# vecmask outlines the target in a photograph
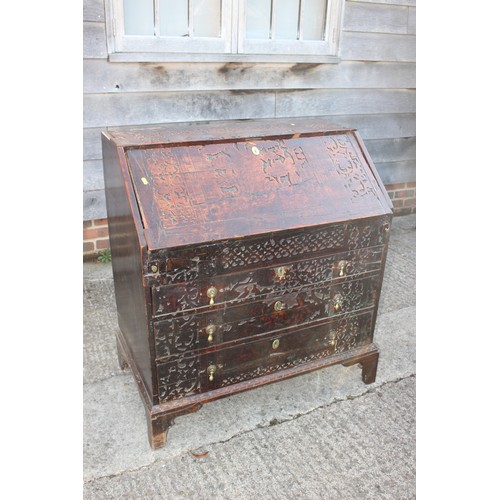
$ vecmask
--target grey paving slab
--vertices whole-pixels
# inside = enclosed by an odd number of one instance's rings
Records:
[[[143,406],[130,372],[120,370],[117,363],[114,336],[117,326],[110,264],[84,263],[84,474],[86,498],[206,498],[197,481],[205,481],[204,472],[194,473],[188,489],[173,487],[162,473],[188,467],[193,458],[190,451],[240,443],[250,456],[262,456],[262,472],[276,466],[276,459],[266,455],[264,429],[272,434],[286,425],[297,425],[306,416],[314,434],[322,424],[322,411],[338,412],[338,407],[351,408],[351,418],[361,426],[372,425],[374,414],[371,407],[359,415],[359,405],[350,405],[349,401],[360,401],[395,384],[402,390],[400,397],[404,399],[406,383],[415,373],[415,216],[395,217],[390,245],[375,337],[381,351],[377,382],[367,387],[361,381],[359,367],[332,367],[208,404],[195,414],[180,417],[169,432],[167,448],[152,452],[148,447]],[[346,483],[341,489],[325,489],[330,478],[319,474],[311,491],[311,496],[307,496],[308,478],[290,478],[287,471],[297,457],[292,453],[288,456],[286,436],[282,448],[277,441],[274,450],[283,470],[277,468],[298,487],[293,498],[356,498],[362,489],[349,490]],[[392,487],[386,482],[398,471],[404,477],[413,475],[412,451],[404,463],[384,474],[382,465],[370,476],[367,471],[363,477],[375,498],[412,498],[410,477],[406,493],[402,494],[404,486],[396,482]],[[223,468],[218,470],[218,480],[206,488],[217,498],[246,498],[226,485],[233,481],[230,471]],[[305,432],[301,446],[313,455],[304,455],[302,462],[315,461],[315,452],[327,460],[342,460],[334,450],[314,447],[311,436]],[[382,455],[392,449],[386,439],[403,439],[401,427],[390,428],[390,422],[375,435],[384,437],[377,440]],[[255,490],[262,481],[259,475],[247,491],[259,491],[261,498],[290,498],[282,495],[279,483],[276,490]],[[344,448],[350,443],[355,449],[360,447],[354,427],[351,433],[345,434]],[[412,408],[412,394],[410,390],[406,395],[408,408]],[[159,490],[148,489],[145,484],[149,479]],[[350,474],[354,477],[360,473],[353,469]]]
[[[381,314],[402,308],[415,305],[416,301],[415,293],[416,279],[416,215],[397,217],[393,219],[393,226],[390,237],[389,247],[379,308]]]
[[[197,451],[209,452],[199,459],[190,453],[169,457],[157,456],[150,466],[87,482],[84,489],[84,498],[89,499],[236,499],[372,499],[415,499],[415,377],[409,377],[397,382],[388,383],[362,396],[332,404],[290,421],[240,434],[228,441],[210,444]]]
[[[110,278],[100,280],[86,280],[83,294],[84,306],[84,318],[83,333],[84,337],[83,348],[83,377],[84,383],[90,383],[108,378],[121,373],[117,362],[115,332],[118,328],[113,282]]]

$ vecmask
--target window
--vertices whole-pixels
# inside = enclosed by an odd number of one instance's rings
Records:
[[[272,61],[334,62],[338,60],[338,48],[344,0],[108,0],[107,8],[108,36],[110,60],[135,61]]]

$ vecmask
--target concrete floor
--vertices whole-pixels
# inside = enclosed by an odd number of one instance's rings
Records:
[[[335,366],[207,404],[196,413],[179,417],[169,432],[166,448],[152,452],[148,444],[144,409],[130,371],[121,371],[118,367],[114,337],[117,327],[111,264],[84,263],[84,499],[91,499],[293,499],[415,499],[415,265],[416,217],[412,215],[394,219],[375,336],[375,340],[381,352],[376,383],[366,386],[361,382],[361,370],[357,367]],[[202,458],[194,455],[207,452]]]

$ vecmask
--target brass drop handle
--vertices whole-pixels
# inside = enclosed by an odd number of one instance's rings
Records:
[[[214,378],[214,375],[216,370],[216,366],[214,365],[209,365],[207,369],[207,370],[209,377],[209,381],[212,382],[213,382]]]
[[[328,338],[328,344],[334,347],[336,342],[335,333],[331,333]]]
[[[209,305],[213,305],[214,303],[214,298],[216,297],[217,293],[217,289],[213,286],[211,286],[207,291],[207,296],[210,298]]]
[[[214,334],[216,330],[216,326],[212,324],[209,324],[205,329],[206,332],[208,336],[207,340],[209,341],[207,342],[212,342],[213,340],[213,334]]]
[[[274,306],[274,310],[278,312],[281,311],[286,308],[286,304],[278,300],[278,301],[275,302]]]
[[[341,260],[338,265],[339,269],[339,277],[343,277],[345,274],[345,270],[347,263],[345,260]]]
[[[289,269],[284,266],[282,266],[276,269],[275,270],[276,277],[281,281],[284,280]]]
[[[279,347],[280,343],[279,339],[275,339],[272,343],[272,349],[275,350]]]
[[[342,306],[342,296],[339,294],[338,294],[334,296],[334,309],[336,312],[340,311],[340,310]]]

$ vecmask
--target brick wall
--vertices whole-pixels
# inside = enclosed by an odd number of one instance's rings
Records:
[[[83,255],[85,260],[96,258],[99,251],[109,248],[109,236],[108,232],[107,219],[96,219],[98,220],[86,221],[83,222]]]
[[[109,248],[109,239],[107,223],[107,219],[99,219],[91,221],[84,221],[83,226],[83,254],[84,260],[91,260],[97,257],[99,251]],[[416,212],[416,182],[403,183],[385,186],[394,206],[395,215],[408,215]]]
[[[416,212],[416,182],[407,182],[407,183],[388,185],[385,186],[394,207],[395,215],[408,215]]]

